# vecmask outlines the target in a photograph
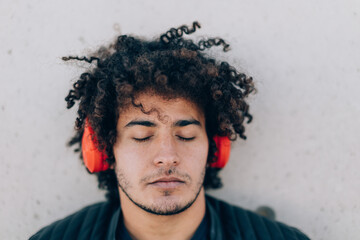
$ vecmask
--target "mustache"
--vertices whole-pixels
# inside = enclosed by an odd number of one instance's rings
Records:
[[[175,166],[168,168],[160,168],[155,172],[148,175],[140,179],[140,183],[150,183],[156,180],[157,179],[164,177],[172,177],[177,178],[186,183],[190,183],[192,180],[192,179],[188,173],[178,170]]]

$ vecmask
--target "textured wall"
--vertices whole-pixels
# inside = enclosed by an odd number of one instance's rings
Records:
[[[75,111],[66,109],[64,98],[78,74],[86,69],[86,65],[62,63],[60,57],[71,54],[85,54],[108,42],[119,34],[131,33],[153,37],[172,27],[198,20],[204,26],[193,38],[203,35],[224,37],[231,45],[232,51],[225,54],[219,50],[212,51],[254,77],[259,92],[250,99],[254,121],[247,129],[248,140],[235,143],[229,166],[221,172],[225,183],[224,189],[210,193],[252,210],[261,205],[268,205],[276,211],[277,219],[299,228],[315,239],[337,240],[342,239],[357,239],[360,234],[360,176],[358,172],[360,168],[359,138],[360,130],[360,1],[353,0],[284,1],[280,0],[204,1],[144,1],[117,0],[101,1],[53,1],[39,0],[35,1],[1,0],[0,5],[0,174],[0,239],[25,239],[41,227],[74,211],[83,206],[103,199],[103,193],[97,190],[96,180],[86,173],[77,157],[64,145],[72,133]]]

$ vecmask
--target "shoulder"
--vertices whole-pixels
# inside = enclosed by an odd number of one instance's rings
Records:
[[[227,203],[209,196],[206,197],[209,206],[210,206],[217,217],[223,233],[224,239],[245,239],[264,239],[289,240],[287,239],[296,240],[309,240],[309,238],[296,228],[288,226],[280,222],[274,221],[250,211]]]
[[[107,232],[107,227],[110,221],[112,214],[117,207],[116,204],[112,204],[108,202],[102,202],[100,203],[94,204],[86,207],[63,219],[57,221],[43,228],[30,238],[30,240],[42,240],[49,239],[53,240],[68,239],[103,239]]]

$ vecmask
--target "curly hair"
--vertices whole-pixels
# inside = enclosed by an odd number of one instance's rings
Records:
[[[196,43],[192,40],[183,38],[183,35],[195,32],[200,26],[199,22],[194,22],[191,27],[183,25],[178,28],[172,28],[156,40],[148,41],[137,37],[124,35],[119,36],[115,42],[107,47],[102,47],[91,57],[68,56],[61,58],[65,61],[72,60],[84,61],[94,65],[76,81],[66,98],[68,108],[74,107],[75,101],[79,101],[79,105],[75,125],[76,133],[69,142],[69,146],[78,144],[76,151],[81,153],[81,139],[83,134],[85,119],[89,121],[97,137],[99,149],[103,150],[108,157],[107,161],[111,166],[115,161],[112,147],[116,140],[116,126],[122,110],[131,104],[142,109],[142,106],[135,103],[136,95],[146,91],[151,91],[165,99],[184,98],[194,103],[204,111],[206,123],[206,129],[209,141],[208,163],[216,161],[215,153],[217,149],[213,139],[213,135],[228,136],[232,141],[238,137],[246,140],[244,124],[246,118],[248,123],[253,119],[249,112],[249,106],[245,99],[254,89],[252,78],[240,73],[226,62],[220,62],[204,54],[203,51],[214,46],[222,46],[224,51],[229,50],[229,46],[222,38],[212,38]],[[97,173],[99,188],[107,190],[107,198],[111,200],[118,200],[119,196],[116,175],[113,168],[105,171]],[[221,180],[218,175],[219,169],[207,167],[203,187],[216,189],[222,186]]]

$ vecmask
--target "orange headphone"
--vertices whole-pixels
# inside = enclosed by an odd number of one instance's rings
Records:
[[[82,139],[82,153],[85,165],[91,173],[103,171],[107,170],[109,167],[107,160],[106,162],[107,156],[102,150],[101,152],[97,147],[98,143],[92,127],[88,124],[88,120],[86,118],[84,131]],[[215,168],[223,168],[227,163],[230,157],[231,143],[228,137],[224,136],[219,136],[217,135],[213,138],[216,144],[218,151],[214,153],[217,158],[216,162],[210,164],[210,167]]]

